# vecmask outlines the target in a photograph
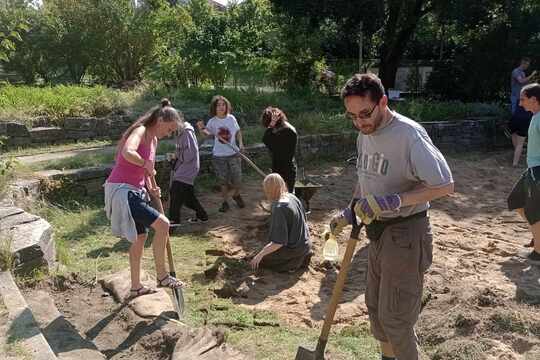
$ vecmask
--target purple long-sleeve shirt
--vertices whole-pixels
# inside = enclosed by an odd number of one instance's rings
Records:
[[[185,129],[178,135],[176,143],[176,157],[177,159],[174,170],[173,181],[177,181],[192,185],[193,185],[195,177],[197,176],[200,168],[200,164],[198,142],[192,125],[187,122],[185,124]]]

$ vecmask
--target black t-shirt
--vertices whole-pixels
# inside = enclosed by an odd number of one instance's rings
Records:
[[[263,137],[263,142],[270,151],[272,160],[272,170],[278,172],[287,172],[295,167],[294,158],[297,142],[297,134],[295,128],[288,126],[284,126],[278,129],[267,129]]]

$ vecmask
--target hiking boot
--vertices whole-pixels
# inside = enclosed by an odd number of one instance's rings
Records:
[[[224,201],[221,206],[218,210],[220,212],[227,212],[230,208],[230,207],[227,201]]]
[[[239,195],[231,197],[233,198],[233,199],[236,203],[239,208],[244,208],[245,206],[245,204],[241,196]]]
[[[534,238],[532,238],[530,242],[527,244],[523,246],[527,248],[530,247],[534,247]]]
[[[539,253],[534,250],[527,256],[527,258],[528,262],[533,265],[540,265],[540,253]]]
[[[195,224],[205,223],[208,222],[208,218],[204,219],[199,218],[195,217],[193,218],[189,218],[187,221],[188,223]]]

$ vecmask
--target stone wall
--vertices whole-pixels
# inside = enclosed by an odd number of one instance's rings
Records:
[[[0,136],[5,137],[4,146],[8,148],[24,147],[34,145],[70,142],[79,140],[102,139],[118,139],[122,133],[134,120],[134,116],[122,115],[113,115],[103,118],[88,117],[72,118],[65,118],[61,126],[57,126],[42,119],[33,125],[38,125],[30,128],[23,124],[16,122],[0,122]]]
[[[76,117],[64,119],[61,126],[57,126],[45,118],[39,118],[32,122],[32,128],[18,122],[0,122],[0,136],[3,140],[4,148],[14,148],[45,144],[72,142],[80,140],[101,139],[118,139],[122,133],[135,119],[136,115],[112,115],[103,118],[87,117]],[[493,118],[479,118],[467,120],[421,123],[428,130],[434,141],[442,147],[451,147],[455,141],[466,143],[468,148],[478,146],[484,146],[487,141],[492,143],[496,130],[499,126],[500,120]],[[185,115],[187,120],[192,123],[199,119],[208,117],[204,114],[190,113]],[[246,123],[245,115],[239,113],[237,117],[243,127]]]
[[[502,146],[508,146],[509,140],[500,134],[500,128],[497,123],[491,120],[473,120],[454,122],[422,123],[435,144],[445,153],[456,152],[487,151]],[[41,179],[41,188],[50,194],[56,194],[61,196],[60,190],[74,192],[85,195],[101,194],[103,183],[112,169],[112,165],[64,171],[54,170],[42,171],[37,174]],[[328,134],[305,136],[300,136],[297,151],[297,159],[300,167],[307,161],[315,161],[322,158],[346,159],[356,155],[355,143],[357,135],[356,131],[338,134]],[[267,149],[260,143],[246,148],[246,154],[267,173],[270,162]],[[170,166],[164,156],[157,156],[156,162],[157,180],[162,188],[168,188],[170,177]],[[201,148],[201,173],[211,173],[212,169],[210,148],[206,146]],[[22,193],[30,191],[22,184]],[[248,166],[244,161],[243,163],[244,168]]]

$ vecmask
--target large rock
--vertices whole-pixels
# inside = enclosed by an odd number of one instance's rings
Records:
[[[27,272],[39,267],[45,266],[50,267],[54,266],[56,256],[55,245],[51,225],[46,221],[39,217],[25,212],[21,209],[14,207],[0,207],[0,232],[4,238],[11,243],[10,247],[14,260],[15,271],[20,272]]]
[[[102,287],[112,293],[116,301],[123,303],[129,301],[129,305],[138,316],[145,317],[156,317],[164,314],[175,312],[169,293],[170,291],[161,288],[157,289],[157,293],[142,296],[129,300],[131,283],[129,268],[125,270],[112,274],[100,280]],[[141,270],[141,281],[145,286],[156,288],[156,281],[148,275],[145,271]]]
[[[0,135],[3,135],[8,137],[9,138],[30,137],[29,132],[26,126],[23,124],[15,122],[0,122]]]
[[[65,135],[66,139],[78,140],[82,140],[94,138],[97,136],[97,132],[96,127],[97,127],[98,119],[93,117],[87,117],[83,118],[66,118],[64,122]]]
[[[203,328],[188,332],[184,332],[177,342],[173,353],[172,360],[245,360],[249,359],[237,351],[229,347],[225,343],[225,337],[222,331],[218,330],[214,330],[207,328]]]

